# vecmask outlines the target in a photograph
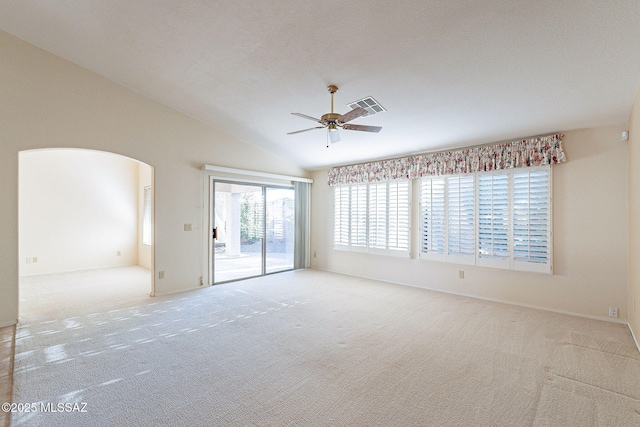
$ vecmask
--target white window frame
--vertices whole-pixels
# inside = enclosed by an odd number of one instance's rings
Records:
[[[411,212],[412,186],[410,180],[393,181],[335,186],[334,191],[334,228],[333,233],[334,249],[341,250],[402,257],[409,257],[411,244]],[[398,191],[394,200],[393,187],[403,185],[402,192]],[[374,194],[379,197],[374,198]]]
[[[152,242],[152,222],[151,213],[152,203],[151,186],[145,186],[143,190],[143,207],[142,230],[142,241],[143,245],[151,246]]]
[[[449,220],[447,207],[449,203],[449,181],[458,175],[431,177],[420,179],[420,259],[504,269],[552,274],[553,270],[553,183],[552,168],[548,166],[542,166],[467,174],[474,177],[475,256],[462,256],[449,252],[449,235],[448,230]],[[514,176],[525,174],[538,174],[539,170],[547,173],[547,187],[546,198],[534,197],[540,204],[544,199],[544,206],[546,210],[546,221],[543,225],[538,221],[538,228],[527,226],[528,236],[540,236],[541,241],[546,243],[546,262],[535,262],[530,259],[517,257],[514,246],[515,242],[514,217],[515,213],[514,198]],[[482,244],[480,240],[481,219],[480,198],[479,189],[481,180],[491,176],[507,177],[506,206],[505,220],[507,225],[506,248],[505,257],[480,254]],[[426,199],[425,191],[426,181],[433,183],[444,183],[444,196],[436,195],[443,200],[437,200],[438,209],[441,203],[444,207],[443,219],[435,225],[443,229],[435,229],[436,233],[444,233],[442,245],[438,244],[433,251],[425,250],[425,227],[431,227],[431,218],[425,215],[425,209],[427,204],[432,202]],[[427,231],[430,237],[434,232],[432,228]],[[527,194],[531,194],[531,181],[529,181],[529,190]],[[528,241],[530,248],[536,246]],[[526,244],[522,243],[518,246],[524,248]],[[530,216],[532,209],[528,209]],[[520,231],[521,235],[526,231]]]

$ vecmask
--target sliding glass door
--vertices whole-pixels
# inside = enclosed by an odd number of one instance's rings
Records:
[[[214,233],[213,248],[213,282],[219,283],[267,274],[294,268],[295,197],[293,188],[232,182],[214,181],[213,190]]]
[[[286,270],[294,268],[295,216],[294,190],[291,188],[277,188],[265,187],[266,200],[265,211],[266,225],[265,274]]]

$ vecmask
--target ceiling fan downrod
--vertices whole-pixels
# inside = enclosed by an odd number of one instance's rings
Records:
[[[334,85],[329,85],[328,88],[329,93],[330,91],[331,97],[331,114],[335,113],[334,112],[334,94],[338,91],[338,87]]]
[[[334,113],[334,94],[338,91],[338,87],[334,85],[329,85],[327,88],[331,95],[331,112],[323,115],[321,118],[322,121],[328,124],[328,131],[333,132],[337,130],[337,125],[336,121],[343,115]]]

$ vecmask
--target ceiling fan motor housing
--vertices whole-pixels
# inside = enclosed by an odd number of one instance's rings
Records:
[[[333,113],[328,113],[321,116],[321,121],[329,123],[334,123],[334,125],[341,116],[343,116],[341,114]]]

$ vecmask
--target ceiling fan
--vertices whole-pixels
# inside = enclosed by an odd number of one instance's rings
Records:
[[[322,115],[320,119],[299,113],[290,113],[296,116],[308,119],[323,125],[287,133],[289,135],[296,134],[316,129],[320,129],[327,128],[329,140],[333,143],[340,141],[340,136],[338,130],[340,128],[347,130],[363,131],[379,133],[382,128],[378,126],[372,126],[349,124],[350,121],[368,114],[367,110],[361,107],[358,107],[342,115],[334,112],[334,95],[338,90],[338,86],[331,85],[327,88],[331,95],[331,112],[326,114]]]

